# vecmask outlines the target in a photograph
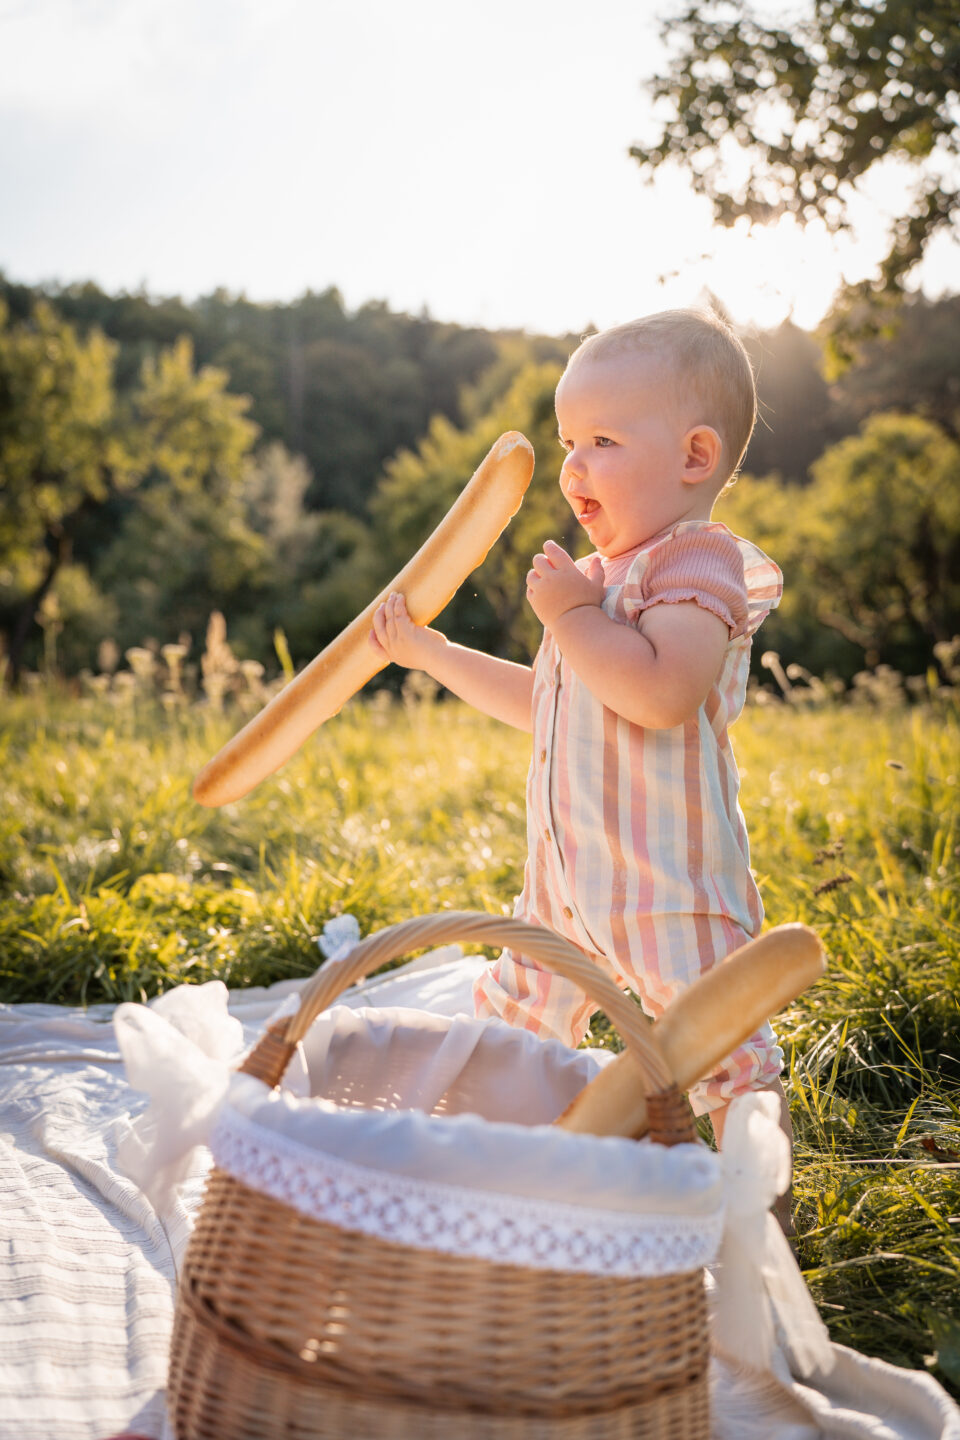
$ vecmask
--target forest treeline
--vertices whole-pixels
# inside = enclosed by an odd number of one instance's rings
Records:
[[[518,659],[529,655],[538,628],[522,597],[528,559],[549,534],[576,549],[583,542],[555,483],[560,461],[551,399],[557,375],[578,337],[493,332],[397,313],[377,302],[349,312],[335,289],[284,304],[261,304],[220,292],[193,302],[104,292],[94,285],[28,287],[0,278],[0,627],[9,675],[45,665],[70,675],[95,666],[103,640],[127,647],[181,641],[199,651],[210,612],[224,612],[234,653],[276,669],[275,632],[282,629],[296,663],[304,663],[366,604],[436,524],[499,432],[519,428],[534,442],[538,467],[524,506],[479,573],[464,586],[440,622],[450,635]],[[785,570],[785,603],[764,629],[765,642],[790,662],[847,679],[862,668],[887,663],[909,674],[923,673],[960,627],[960,360],[956,345],[960,298],[908,301],[893,332],[868,343],[855,366],[829,377],[817,339],[790,323],[745,338],[757,374],[761,416],[739,481],[716,515],[767,548]]]

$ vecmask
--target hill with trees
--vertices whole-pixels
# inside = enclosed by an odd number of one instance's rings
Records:
[[[452,635],[517,658],[529,655],[537,631],[522,597],[528,558],[549,534],[574,548],[582,541],[555,484],[560,462],[552,400],[557,375],[578,338],[482,331],[399,314],[378,303],[349,314],[336,290],[270,306],[218,293],[192,303],[143,295],[110,297],[92,285],[34,288],[1,281],[0,290],[0,625],[9,670],[54,664],[70,675],[94,666],[99,642],[199,645],[211,611],[224,612],[236,654],[275,666],[274,633],[282,628],[296,663],[304,663],[367,603],[436,524],[498,433],[516,427],[529,435],[538,456],[535,480],[522,510],[477,576],[462,589],[440,622]],[[915,296],[903,305],[896,334],[878,334],[860,346],[857,362],[828,382],[819,339],[790,323],[745,338],[757,374],[761,416],[738,484],[717,515],[766,546],[786,571],[787,596],[763,636],[789,660],[849,677],[865,665],[887,662],[920,674],[938,645],[960,629],[956,506],[960,363],[954,343],[960,296],[933,302]]]

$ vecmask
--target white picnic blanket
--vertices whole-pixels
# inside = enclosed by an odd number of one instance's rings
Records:
[[[202,1189],[202,1166],[161,1215],[116,1165],[116,1149],[146,1101],[128,1085],[113,1034],[112,1007],[92,1007],[85,1011],[44,1005],[0,1006],[0,1440],[100,1440],[124,1430],[167,1440],[163,1398],[177,1267]],[[835,1365],[827,1379],[800,1383],[780,1357],[770,1377],[729,1365],[718,1351],[713,1362],[715,1440],[960,1440],[960,1411],[931,1376],[887,1365],[835,1346]],[[448,947],[346,993],[338,1004],[419,1008],[446,1015],[470,1013],[472,981],[485,962]],[[288,981],[272,987],[231,993],[230,1008],[251,1044],[285,997],[300,990],[303,981]]]

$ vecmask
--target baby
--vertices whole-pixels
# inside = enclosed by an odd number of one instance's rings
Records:
[[[764,913],[752,873],[728,729],[743,708],[753,633],[781,596],[781,572],[763,552],[710,518],[716,498],[736,473],[755,422],[756,398],[752,369],[742,344],[718,317],[690,310],[665,311],[591,336],[573,353],[556,391],[563,493],[595,549],[578,562],[549,540],[526,576],[527,597],[545,631],[532,669],[452,644],[439,631],[413,625],[398,593],[376,612],[372,642],[399,665],[419,668],[484,712],[534,734],[527,790],[528,860],[515,915],[559,932],[639,997],[645,1012],[656,1018],[676,994],[759,932]],[[581,990],[522,955],[506,950],[476,984],[475,1010],[576,1046],[585,1034],[593,1007]],[[768,1024],[690,1093],[696,1113],[709,1112],[719,1143],[727,1104],[743,1090],[768,1089],[778,1092],[787,1135],[790,1118],[779,1079],[784,1060]]]

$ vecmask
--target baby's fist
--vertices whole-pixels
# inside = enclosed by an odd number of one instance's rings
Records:
[[[604,598],[604,584],[602,564],[599,557],[592,557],[586,573],[580,570],[570,556],[553,540],[545,542],[544,552],[535,556],[527,576],[527,597],[539,619],[548,628],[567,611],[582,606],[601,606]]]
[[[382,656],[405,668],[422,668],[432,642],[443,636],[425,626],[418,626],[409,617],[404,596],[397,592],[391,592],[386,601],[378,607],[373,617],[373,628],[369,637],[371,645]]]

